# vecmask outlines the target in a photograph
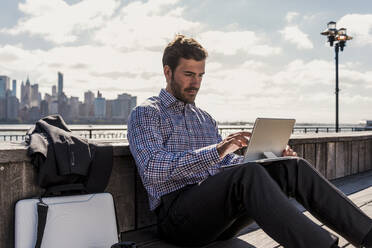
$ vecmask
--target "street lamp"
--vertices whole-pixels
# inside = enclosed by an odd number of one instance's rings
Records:
[[[338,56],[339,50],[343,51],[343,50],[346,45],[346,41],[352,39],[352,37],[347,35],[346,30],[345,28],[336,29],[336,22],[332,21],[327,24],[327,28],[325,31],[321,32],[321,35],[324,35],[328,37],[328,43],[329,41],[331,48],[335,43],[335,53],[336,75],[336,87],[335,91],[336,97],[336,118],[335,129],[337,133],[339,130],[339,107],[338,96],[339,92],[338,71]]]

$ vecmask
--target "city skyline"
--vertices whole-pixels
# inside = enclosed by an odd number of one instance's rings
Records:
[[[130,112],[137,104],[137,97],[124,93],[119,93],[116,99],[111,100],[104,98],[101,92],[97,90],[97,96],[89,89],[84,92],[84,100],[80,102],[79,97],[65,95],[64,88],[64,75],[58,71],[57,74],[57,85],[52,85],[51,90],[51,94],[45,91],[44,98],[39,90],[39,85],[30,81],[29,77],[20,83],[20,92],[18,100],[16,92],[17,86],[17,81],[13,79],[11,88],[10,86],[11,77],[5,75],[0,75],[0,123],[28,123],[37,121],[39,119],[52,114],[60,114],[67,122],[74,123],[126,123]]]
[[[164,47],[179,32],[196,38],[209,52],[204,80],[196,100],[197,106],[207,111],[218,121],[239,121],[252,122],[257,117],[285,117],[296,118],[298,122],[335,123],[335,84],[334,49],[327,44],[326,37],[320,35],[329,21],[337,21],[337,28],[346,27],[348,34],[354,37],[340,54],[340,123],[357,123],[362,120],[372,119],[372,62],[369,55],[372,51],[372,2],[359,0],[353,1],[340,0],[336,4],[319,0],[311,1],[267,1],[177,0],[54,0],[48,1],[30,0],[4,0],[0,12],[0,75],[6,75],[18,79],[25,79],[27,74],[38,84],[41,92],[50,92],[51,85],[56,83],[55,71],[64,72],[64,87],[68,95],[77,96],[82,100],[84,89],[88,88],[96,92],[100,90],[107,98],[115,98],[118,91],[138,96],[139,105],[147,98],[158,94],[166,85],[162,70],[161,58]]]
[[[32,77],[29,76],[29,74],[27,74],[26,80],[16,79],[13,78],[7,75],[1,75],[0,73],[0,81],[2,76],[8,77],[12,83],[13,84],[8,84],[12,86],[8,88],[11,89],[13,95],[19,97],[21,93],[21,84],[27,82],[27,79],[31,82],[32,82]],[[52,84],[51,87],[50,92],[44,91],[43,90],[44,95],[47,94],[53,95],[53,88],[55,88],[55,94],[57,94],[57,87],[59,80],[58,82],[58,78],[56,81],[56,84]],[[103,96],[102,92],[104,91],[98,89],[97,92],[100,92]],[[84,92],[82,90],[81,94],[83,98],[84,96]],[[57,72],[57,73],[59,77],[59,73],[61,73],[63,78],[63,74],[61,72]],[[19,87],[17,86],[15,91],[14,86],[15,85],[19,85]],[[80,100],[80,97],[79,96],[75,96],[73,97],[78,97]],[[40,85],[36,82],[34,84]],[[93,91],[89,89],[88,91]],[[115,99],[113,98],[108,98],[111,99]]]

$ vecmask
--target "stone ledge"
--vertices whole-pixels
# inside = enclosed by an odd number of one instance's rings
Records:
[[[372,131],[363,131],[359,132],[354,132],[332,133],[322,133],[314,134],[314,133],[303,135],[292,135],[289,142],[290,145],[311,144],[331,142],[342,142],[355,141],[372,140]],[[27,148],[24,143],[10,142],[0,142],[0,163],[15,162],[28,161],[30,160],[27,155]],[[90,142],[98,144],[110,144],[114,147],[113,156],[125,156],[130,155],[130,151],[129,146],[127,140],[121,139],[115,140],[91,140]]]

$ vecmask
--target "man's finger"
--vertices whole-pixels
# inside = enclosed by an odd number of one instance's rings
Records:
[[[237,137],[233,137],[227,140],[228,143],[238,145],[239,147],[243,147],[247,146],[248,142],[249,141],[245,138],[241,136],[235,136]]]
[[[244,136],[251,137],[251,132],[245,131],[240,131],[242,132],[237,132]]]
[[[228,134],[228,138],[230,135],[231,137],[242,136],[251,137],[251,133],[246,131],[241,131],[239,132],[233,133],[229,135]]]

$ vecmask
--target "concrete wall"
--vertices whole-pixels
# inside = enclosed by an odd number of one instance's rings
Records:
[[[317,135],[293,136],[289,143],[299,155],[307,159],[324,175],[329,179],[341,177],[372,169],[372,132],[354,132],[350,133]],[[20,199],[36,196],[43,191],[35,185],[36,173],[26,154],[26,149],[23,145],[0,142],[0,247],[13,247],[14,230],[14,204]],[[120,232],[127,233],[156,223],[155,216],[148,209],[148,204],[146,194],[136,171],[135,164],[127,143],[112,143],[114,150],[114,162],[113,171],[106,191],[113,194],[116,206]]]

